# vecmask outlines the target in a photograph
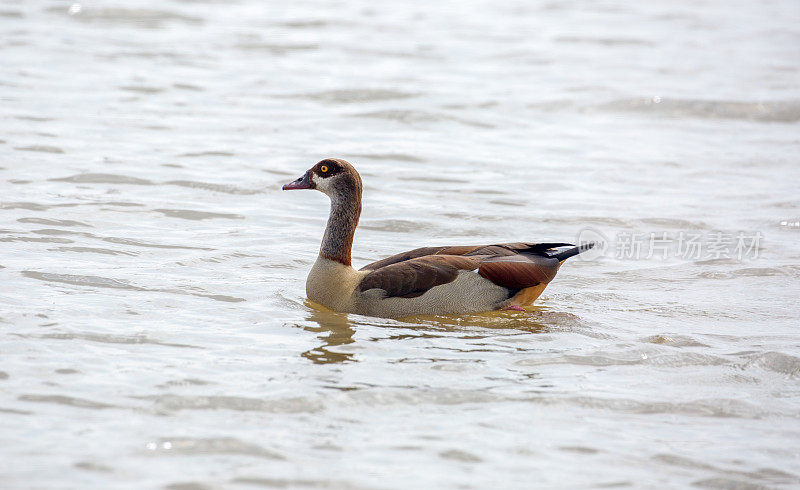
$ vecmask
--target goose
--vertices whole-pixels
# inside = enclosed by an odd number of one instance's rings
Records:
[[[578,246],[566,243],[509,243],[474,246],[446,246],[424,247],[400,253],[366,265],[359,270],[352,267],[351,252],[355,232],[361,214],[362,180],[355,168],[344,159],[328,158],[319,162],[297,179],[283,186],[283,190],[315,189],[330,197],[330,212],[318,256],[307,278],[306,291],[308,299],[338,312],[361,314],[370,316],[397,318],[420,315],[463,314],[505,309],[522,311],[536,300],[555,276],[561,264],[567,259],[591,248],[595,244],[589,243]]]

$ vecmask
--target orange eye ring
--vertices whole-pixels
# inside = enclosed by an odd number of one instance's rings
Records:
[[[325,173],[326,172],[328,171],[328,167],[324,165],[320,167],[321,172]]]

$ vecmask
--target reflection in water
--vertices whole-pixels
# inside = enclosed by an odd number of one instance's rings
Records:
[[[353,337],[355,330],[351,327],[347,314],[337,313],[307,301],[306,304],[309,308],[310,315],[307,319],[317,323],[318,327],[307,326],[302,327],[307,331],[321,334],[317,337],[323,342],[320,346],[301,353],[302,356],[317,364],[341,363],[350,361],[355,362],[354,354],[338,352],[329,348],[354,343]]]
[[[515,330],[521,333],[545,333],[557,329],[563,329],[565,320],[573,327],[580,323],[575,315],[538,310],[527,312],[492,311],[467,315],[431,315],[403,318],[400,325],[409,330],[422,330],[426,332],[419,335],[406,334],[387,337],[395,340],[403,338],[438,337],[431,332],[442,331],[458,332],[466,330],[471,333],[464,338],[476,338],[474,329]],[[310,309],[308,318],[319,326],[304,326],[303,330],[321,334],[317,337],[323,344],[300,354],[304,357],[318,364],[340,363],[349,361],[356,362],[353,353],[337,352],[334,347],[354,343],[353,336],[356,332],[352,325],[359,325],[358,321],[353,321],[347,314],[335,312],[313,302],[306,300],[305,304]],[[395,320],[375,318],[379,324],[387,326],[396,322]]]
[[[565,313],[551,312],[538,307],[531,307],[528,311],[522,312],[504,310],[483,312],[461,315],[428,315],[403,318],[408,322],[423,325],[427,328],[448,330],[452,331],[477,329],[508,330],[516,330],[529,333],[545,333],[559,327],[564,320],[561,316],[566,315],[569,323],[573,325],[579,324],[579,317]]]

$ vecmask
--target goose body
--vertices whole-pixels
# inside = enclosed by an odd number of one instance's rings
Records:
[[[577,246],[565,243],[512,243],[476,246],[425,247],[405,252],[374,262],[356,270],[351,266],[351,251],[354,233],[360,216],[362,185],[360,176],[352,165],[342,159],[324,159],[296,180],[283,186],[283,190],[302,189],[317,189],[331,198],[331,210],[318,257],[307,278],[306,291],[309,299],[337,311],[384,317],[399,317],[430,314],[458,314],[504,309],[521,309],[532,304],[554,277],[564,260],[590,248],[592,244]]]

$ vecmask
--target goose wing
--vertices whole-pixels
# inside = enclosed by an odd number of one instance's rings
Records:
[[[456,279],[459,271],[464,270],[476,270],[480,265],[479,258],[450,255],[427,255],[393,263],[376,269],[365,276],[359,284],[358,289],[363,292],[372,289],[380,289],[386,292],[386,297],[398,297],[411,298],[420,296],[435,286],[449,283]]]
[[[410,298],[420,296],[433,287],[452,282],[462,270],[472,271],[477,269],[477,273],[499,286],[515,291],[549,282],[555,277],[560,265],[560,257],[567,251],[559,252],[565,247],[577,248],[572,245],[563,243],[510,243],[484,246],[427,247],[404,252],[367,265],[360,270],[370,270],[359,285],[359,290],[380,289],[386,292],[386,297],[403,297]]]
[[[538,254],[548,255],[563,247],[574,247],[574,245],[566,243],[507,243],[502,244],[471,246],[457,246],[423,247],[397,254],[366,265],[359,270],[375,270],[396,263],[420,257],[435,255],[455,255],[460,256],[483,255],[514,255],[518,253]]]

